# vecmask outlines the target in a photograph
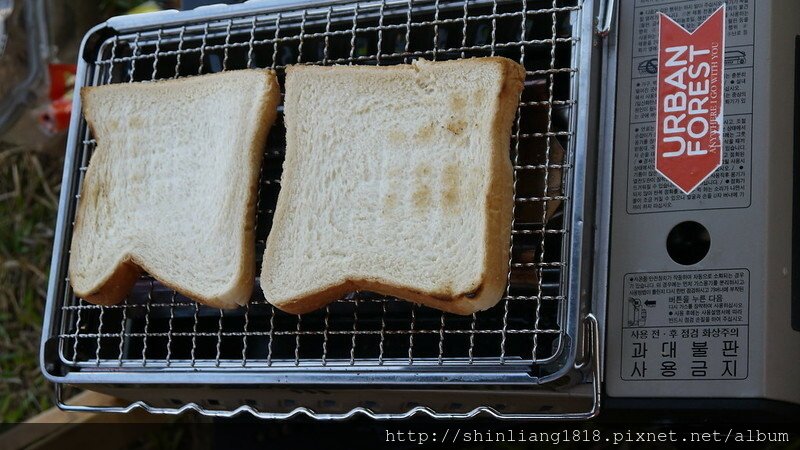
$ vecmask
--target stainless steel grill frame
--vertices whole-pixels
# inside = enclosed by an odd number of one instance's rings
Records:
[[[344,386],[368,381],[388,386],[434,384],[440,387],[511,389],[582,383],[591,371],[590,412],[558,417],[575,419],[595,414],[600,403],[596,356],[599,337],[585,297],[590,236],[583,230],[594,200],[587,198],[591,64],[595,4],[590,0],[501,1],[481,0],[383,0],[352,2],[252,2],[232,7],[210,7],[182,13],[169,12],[112,19],[88,33],[81,52],[76,87],[122,82],[137,82],[249,67],[272,67],[281,74],[287,63],[356,64],[394,64],[415,58],[448,59],[508,53],[526,65],[528,80],[545,83],[537,98],[534,84],[527,82],[512,136],[516,212],[507,294],[497,307],[466,319],[368,293],[356,293],[315,314],[291,317],[273,309],[257,291],[249,306],[233,313],[201,307],[144,276],[124,304],[101,307],[74,297],[66,277],[72,221],[94,142],[82,116],[74,113],[69,135],[42,342],[42,369],[50,381],[98,388],[107,385],[239,385],[268,384]],[[470,417],[480,412],[511,418],[550,417],[540,412],[505,412],[479,403],[460,412],[435,410],[425,405],[412,405],[387,414],[363,405],[327,414],[302,405],[282,411],[264,411],[249,405],[221,408],[200,405],[190,396],[165,408],[139,402],[119,411],[140,407],[156,412],[176,413],[190,408],[216,416],[248,411],[260,417],[288,417],[301,413],[321,418],[344,418],[359,412],[380,418],[401,418],[419,412],[438,417]],[[280,136],[271,136],[259,186],[259,226],[266,229],[272,212],[268,200],[278,193],[281,150]],[[533,204],[542,209],[539,223],[520,221],[521,211]],[[562,201],[561,218],[545,221],[547,202]],[[550,176],[562,176],[562,193],[545,190]],[[531,159],[525,149],[539,145],[545,149],[543,161]],[[564,161],[550,161],[555,146],[565,148]],[[516,37],[504,36],[504,25],[517,22]],[[537,108],[547,124],[527,124]],[[533,180],[544,184],[535,191],[518,189]],[[529,59],[544,53],[544,63],[531,63]],[[535,280],[534,285],[520,288],[525,278]],[[73,110],[80,111],[80,98],[76,96]],[[543,35],[537,24],[550,23]]]

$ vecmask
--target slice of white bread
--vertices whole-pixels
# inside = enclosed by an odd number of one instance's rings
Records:
[[[252,291],[255,272],[255,210],[259,171],[267,135],[276,115],[280,92],[275,72],[263,70],[242,70],[167,81],[110,85],[81,89],[84,114],[96,140],[96,146],[81,189],[71,246],[69,278],[76,295],[96,304],[115,304],[123,299],[144,270],[165,285],[199,302],[213,307],[228,308],[247,303]]]
[[[344,67],[294,66],[287,69],[284,111],[287,128],[287,149],[277,206],[262,265],[261,283],[266,300],[285,312],[302,313],[314,310],[354,290],[366,290],[396,297],[457,314],[467,314],[493,306],[502,298],[507,278],[513,201],[512,170],[509,154],[510,133],[525,75],[523,67],[506,58],[482,58],[444,62],[417,61],[413,64],[384,67]]]

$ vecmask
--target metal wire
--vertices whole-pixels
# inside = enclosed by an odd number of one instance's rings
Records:
[[[299,406],[288,411],[278,412],[260,410],[253,404],[244,404],[234,409],[209,409],[195,402],[187,402],[175,407],[158,407],[143,401],[137,401],[124,406],[72,405],[64,401],[62,385],[55,383],[56,404],[63,410],[75,412],[127,413],[139,409],[155,414],[177,415],[192,410],[206,416],[231,418],[245,412],[261,419],[287,419],[298,416],[305,416],[319,420],[345,420],[360,415],[376,419],[407,419],[416,416],[426,416],[439,419],[468,419],[482,415],[505,420],[532,420],[541,421],[564,420],[587,420],[595,417],[599,414],[601,406],[601,384],[597,358],[600,348],[597,319],[591,314],[586,317],[588,342],[587,364],[591,379],[591,406],[583,411],[559,412],[508,413],[489,406],[479,406],[465,412],[443,411],[426,406],[417,405],[400,412],[380,412],[367,407],[359,406],[342,412],[328,413],[315,410],[313,407]]]
[[[494,55],[511,57],[525,65],[527,80],[546,80],[547,96],[538,97],[527,87],[518,110],[511,144],[515,179],[515,214],[506,293],[498,307],[466,317],[447,314],[370,293],[358,293],[318,312],[295,318],[272,308],[257,289],[248,307],[228,312],[199,306],[149,277],[141,279],[153,289],[136,289],[123,304],[106,306],[92,305],[67,293],[61,306],[60,356],[71,367],[87,369],[115,365],[125,370],[165,366],[176,369],[220,368],[351,365],[401,366],[502,364],[507,361],[543,364],[552,361],[562,349],[561,305],[570,297],[560,275],[569,264],[557,247],[567,245],[568,224],[519,216],[526,206],[570,201],[570,192],[554,192],[548,188],[548,175],[571,168],[572,161],[551,162],[549,152],[555,139],[568,148],[575,131],[557,117],[566,116],[576,103],[568,84],[577,70],[569,56],[581,37],[558,27],[583,8],[581,1],[499,3],[485,0],[466,0],[457,3],[434,0],[381,1],[374,3],[356,3],[185,24],[115,36],[106,43],[108,50],[99,52],[94,66],[108,75],[93,84],[144,79],[157,80],[245,67],[269,67],[281,72],[289,64],[398,64],[418,58],[447,59]],[[279,176],[283,147],[267,148],[259,186],[258,216],[259,246],[263,246],[280,183]],[[87,133],[81,143],[80,184],[96,141]],[[527,119],[539,109],[546,110],[546,124]],[[548,151],[543,162],[531,153],[544,142]],[[528,22],[534,23],[539,33],[526,32]],[[125,80],[113,80],[113,73],[127,73]],[[533,255],[532,261],[520,258],[526,250]]]
[[[542,230],[546,227],[547,206],[549,201],[558,200],[568,201],[570,199],[565,196],[550,196],[549,181],[550,171],[545,171],[542,182],[542,191],[544,194],[542,198]],[[547,123],[547,135],[552,133],[552,122],[555,78],[553,73],[548,73],[548,92]],[[551,33],[552,41],[550,45],[550,69],[555,69],[556,59],[556,41],[557,13],[553,12],[552,17]],[[535,303],[536,309],[534,316],[534,327],[538,327],[540,322],[540,315],[542,303],[540,299]],[[542,233],[539,260],[545,261],[546,243],[547,234]],[[549,165],[552,142],[549,136],[546,138],[545,161],[545,165]],[[535,334],[532,337],[532,359],[536,358],[539,342],[539,337]],[[542,266],[537,266],[538,275],[539,291],[541,294],[541,284],[543,279]],[[557,0],[552,0],[552,5],[555,9],[557,5]]]

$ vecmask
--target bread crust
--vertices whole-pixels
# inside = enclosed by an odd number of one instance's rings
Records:
[[[230,286],[222,295],[210,296],[191,287],[171,282],[161,272],[158,267],[153,266],[137,255],[135,251],[123,251],[106,276],[98,277],[95,283],[88,289],[82,289],[73,282],[76,268],[71,256],[69,267],[69,274],[74,294],[93,304],[106,305],[117,304],[125,299],[143,272],[148,273],[166,287],[207,306],[226,309],[234,308],[247,302],[251,295],[255,276],[255,230],[258,177],[267,136],[277,114],[277,106],[280,100],[279,89],[275,72],[270,70],[257,70],[268,74],[265,78],[268,93],[266,101],[261,104],[254,137],[249,148],[243,149],[248,156],[248,166],[252,169],[246,181],[248,194],[246,201],[247,216],[244,221],[243,238],[241,242],[241,256],[236,276],[230,281]],[[81,201],[76,212],[73,236],[86,236],[81,231],[85,221],[85,204]],[[98,188],[94,179],[96,175],[91,161],[84,180],[83,193],[90,192]],[[92,109],[90,92],[103,87],[84,87],[80,93],[84,110]],[[104,146],[104,137],[98,134],[92,121],[87,118],[87,123],[100,148]],[[178,84],[187,79],[157,81],[151,84]],[[72,252],[82,243],[74,238],[71,244]],[[219,74],[203,75],[210,78]]]
[[[490,176],[485,193],[488,217],[485,232],[484,273],[464,292],[423,292],[413,286],[398,285],[380,278],[361,278],[345,277],[341,281],[323,286],[304,295],[279,301],[269,296],[264,283],[266,271],[270,270],[266,262],[273,258],[277,247],[283,244],[268,236],[262,271],[261,283],[267,300],[279,309],[289,313],[301,314],[313,311],[354,291],[363,290],[403,299],[455,314],[466,315],[492,307],[502,298],[507,280],[513,210],[513,170],[509,155],[509,144],[512,124],[524,84],[525,70],[520,64],[500,56],[465,60],[425,63],[457,66],[477,61],[496,64],[501,67],[503,82],[502,87],[494,102],[494,108],[492,133],[491,158]],[[277,224],[285,220],[286,208],[281,208],[279,203],[273,223]],[[355,70],[396,70],[397,66],[358,67],[354,66]],[[301,70],[316,70],[321,71],[338,70],[338,67],[304,66]],[[287,78],[296,68],[290,65],[287,69]],[[292,197],[292,193],[282,191],[281,195]]]

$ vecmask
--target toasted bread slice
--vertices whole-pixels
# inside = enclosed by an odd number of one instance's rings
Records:
[[[254,230],[258,175],[267,134],[275,118],[280,92],[274,71],[243,70],[167,81],[110,85],[82,89],[83,112],[97,142],[81,189],[71,246],[69,277],[75,294],[93,303],[109,305],[122,301],[144,270],[164,284],[197,301],[213,307],[229,308],[244,304],[249,300],[255,275]]]
[[[401,298],[453,313],[468,314],[491,307],[501,299],[507,280],[513,202],[512,171],[509,155],[510,133],[525,75],[522,66],[502,57],[442,62],[417,61],[413,64],[385,67],[345,66],[296,66],[287,68],[285,107],[287,150],[278,202],[263,261],[261,283],[266,300],[285,312],[302,313],[316,309],[352,291],[366,290]]]

